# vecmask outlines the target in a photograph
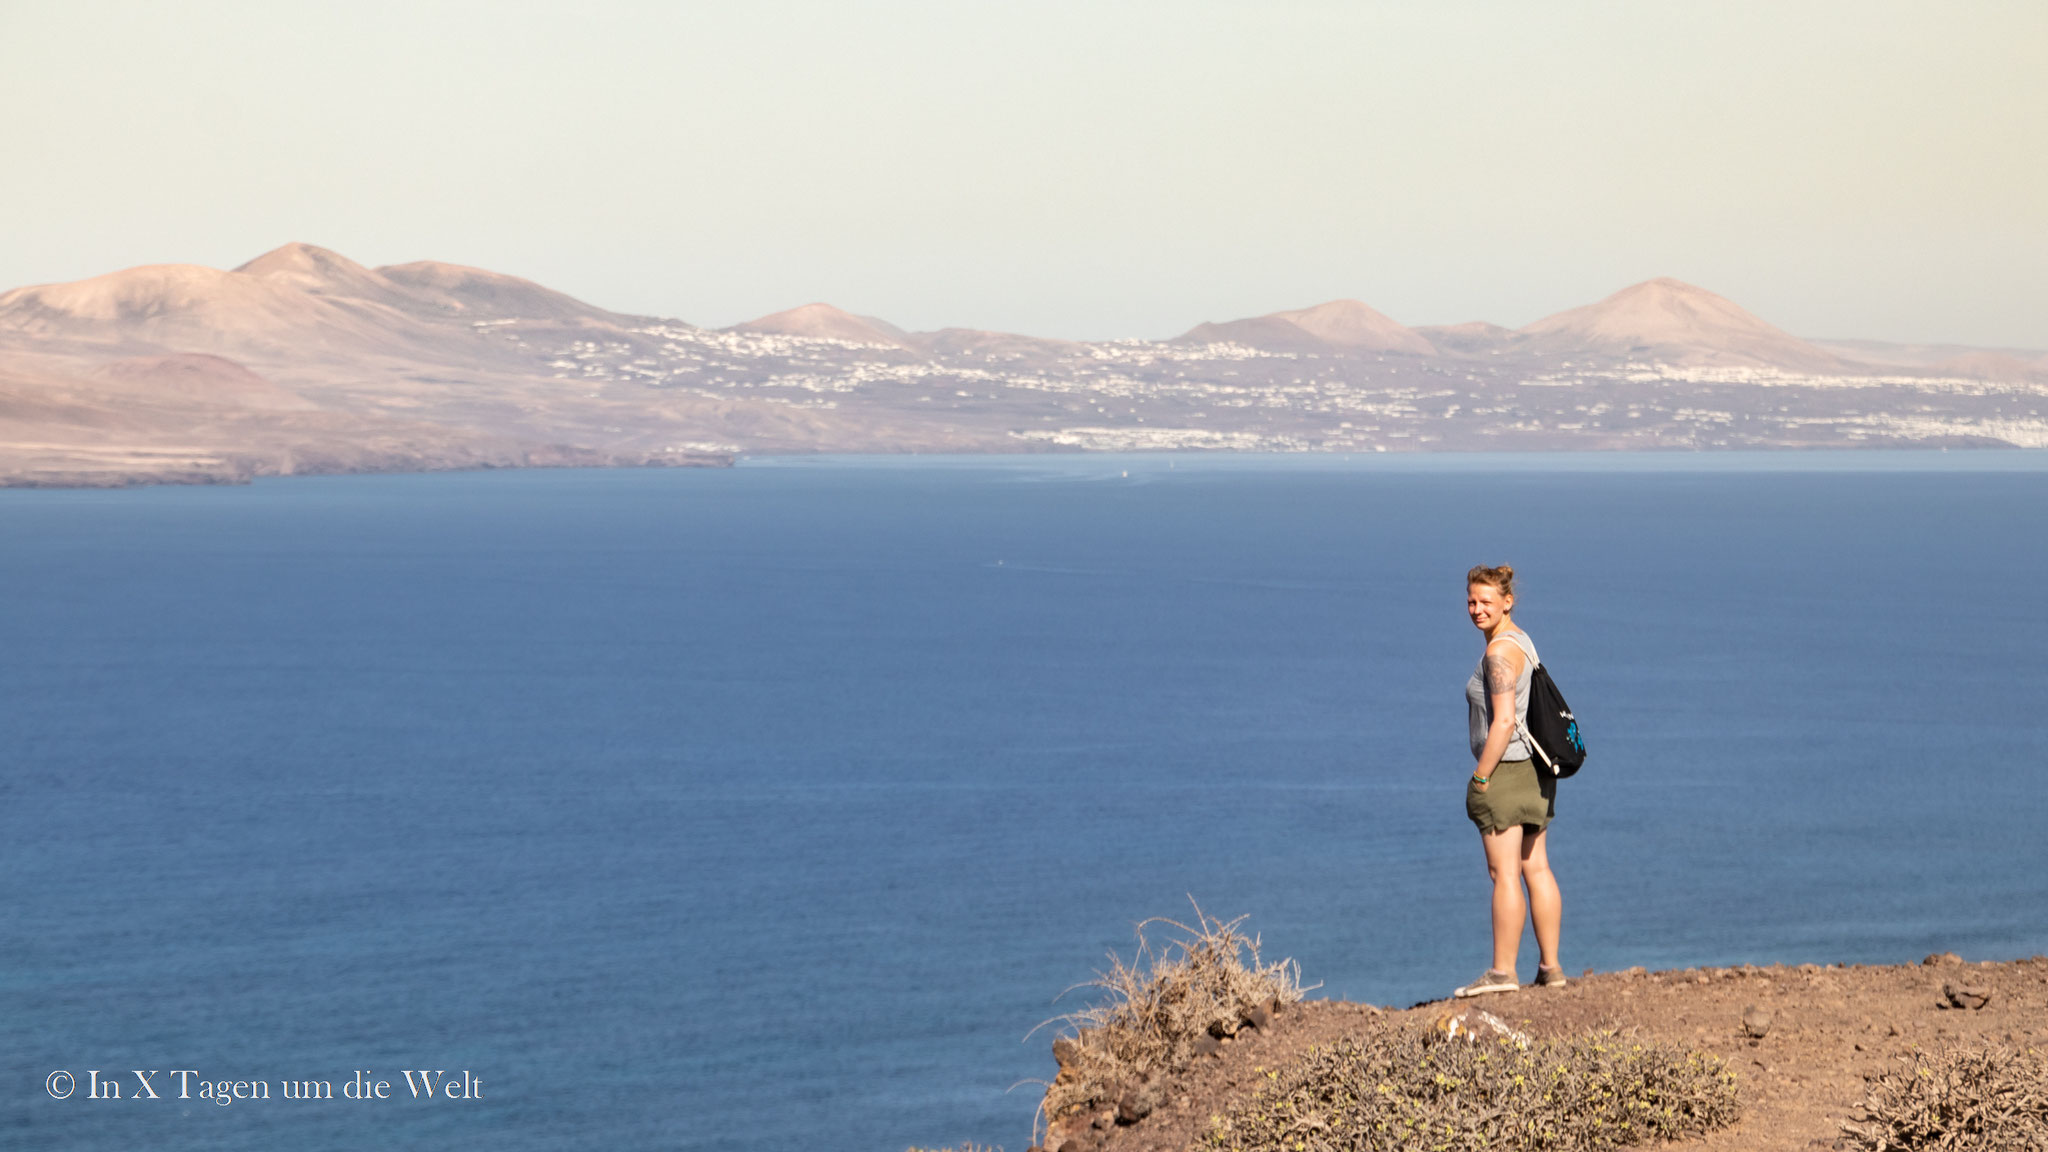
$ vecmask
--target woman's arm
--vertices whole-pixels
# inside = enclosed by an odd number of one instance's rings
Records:
[[[1487,738],[1473,772],[1475,779],[1489,780],[1507,747],[1514,740],[1517,714],[1516,690],[1524,661],[1520,646],[1503,637],[1489,644],[1483,664],[1485,687],[1492,705],[1492,717]],[[1484,791],[1489,784],[1481,783],[1479,787]]]

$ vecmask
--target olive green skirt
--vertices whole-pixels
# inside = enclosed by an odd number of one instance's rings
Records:
[[[1524,760],[1502,762],[1493,770],[1488,787],[1483,792],[1475,780],[1468,783],[1466,802],[1467,814],[1482,833],[1493,833],[1518,825],[1540,831],[1547,827],[1554,813],[1554,797],[1546,797],[1534,761]]]

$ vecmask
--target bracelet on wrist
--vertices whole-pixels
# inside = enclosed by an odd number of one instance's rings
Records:
[[[1481,784],[1486,784],[1490,783],[1490,776],[1480,776],[1475,774],[1470,778],[1475,782]]]

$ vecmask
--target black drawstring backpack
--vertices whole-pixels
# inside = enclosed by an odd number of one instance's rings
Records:
[[[1587,756],[1579,725],[1565,700],[1544,666],[1540,662],[1531,675],[1526,723],[1523,733],[1526,742],[1537,759],[1554,778],[1569,778],[1578,771]]]

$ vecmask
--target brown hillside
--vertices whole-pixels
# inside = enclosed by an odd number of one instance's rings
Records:
[[[1558,355],[1595,353],[1618,357],[1659,360],[1680,365],[1753,366],[1815,371],[1846,371],[1852,366],[1840,357],[1781,331],[1721,296],[1671,278],[1659,278],[1628,287],[1596,303],[1545,317],[1519,330],[1529,341],[1530,350]]]
[[[2032,362],[2010,355],[1988,351],[1969,352],[1938,362],[1930,369],[1935,373],[2008,383],[2048,383],[2048,358]]]
[[[131,357],[100,364],[85,374],[83,378],[105,393],[161,404],[186,404],[272,411],[310,410],[317,407],[304,398],[269,381],[235,361],[207,354],[184,353],[167,355]]]
[[[829,304],[818,302],[772,314],[732,326],[733,331],[771,333],[818,339],[830,339],[855,343],[910,348],[912,344],[906,333],[885,322],[852,314]]]
[[[0,295],[0,338],[34,342],[48,349],[93,347],[210,352],[239,359],[252,355],[468,355],[474,334],[452,326],[428,324],[402,308],[405,293],[368,270],[341,260],[339,265],[289,258],[267,263],[263,259],[231,272],[191,265],[144,266],[72,283],[26,287]]]
[[[630,320],[516,277],[429,261],[372,270],[322,247],[292,242],[226,272],[194,265],[144,266],[73,283],[27,287],[0,295],[0,337],[58,347],[200,351],[236,358],[321,357],[361,359],[393,355],[463,363],[503,359],[504,348],[480,338],[470,325],[477,319],[615,323]]]
[[[1440,350],[1449,353],[1474,354],[1488,354],[1505,353],[1516,349],[1528,339],[1510,328],[1482,321],[1472,321],[1458,324],[1420,327],[1413,329]]]
[[[294,242],[227,271],[193,265],[148,265],[73,283],[33,286],[0,294],[0,484],[219,482],[306,471],[386,471],[468,467],[712,463],[721,457],[700,445],[730,440],[709,397],[677,399],[638,383],[611,391],[576,380],[556,361],[579,341],[602,340],[611,353],[653,345],[631,317],[616,316],[518,278],[433,262],[373,270],[323,248]]]
[[[463,320],[516,318],[530,320],[593,320],[611,322],[632,319],[586,303],[526,279],[461,265],[430,261],[378,267],[374,272],[438,308]]]
[[[330,250],[295,241],[269,251],[235,268],[235,274],[317,295],[371,300],[397,305],[405,301],[407,295],[403,289],[382,275]]]
[[[1363,351],[1397,351],[1423,355],[1433,354],[1436,349],[1425,339],[1358,300],[1336,300],[1309,308],[1278,313],[1276,317],[1290,322],[1333,347]]]
[[[947,328],[931,332],[913,333],[911,338],[921,350],[933,355],[946,356],[975,356],[1026,360],[1072,353],[1077,347],[1071,342],[1009,333],[963,328]]]
[[[1396,352],[1431,356],[1437,351],[1425,338],[1357,300],[1338,300],[1307,308],[1232,321],[1202,323],[1176,339],[1177,344],[1237,343],[1264,350],[1290,352]]]

